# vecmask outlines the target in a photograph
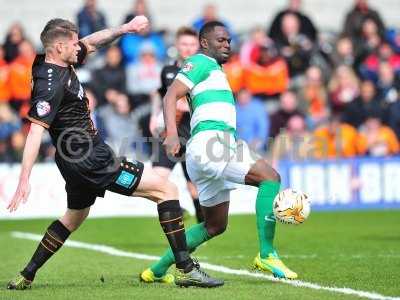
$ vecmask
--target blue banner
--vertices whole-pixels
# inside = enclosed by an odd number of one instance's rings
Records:
[[[346,159],[322,161],[312,161],[296,162],[282,161],[279,165],[279,170],[282,177],[282,186],[300,190],[308,193],[311,199],[313,209],[318,210],[335,210],[368,209],[400,208],[400,158],[368,158]]]

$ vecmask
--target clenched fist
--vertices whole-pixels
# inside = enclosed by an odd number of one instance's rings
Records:
[[[146,16],[140,15],[132,19],[130,22],[123,25],[123,29],[125,33],[141,33],[147,29],[149,25],[149,21]]]

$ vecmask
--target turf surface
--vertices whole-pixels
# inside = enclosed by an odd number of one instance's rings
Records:
[[[42,234],[51,220],[14,220],[12,221],[0,221],[0,299],[124,299],[128,298],[139,299],[239,299],[358,299],[361,298],[331,292],[291,286],[262,279],[213,272],[209,273],[227,280],[225,286],[218,289],[184,289],[160,284],[150,285],[139,282],[137,274],[148,265],[149,261],[113,256],[89,250],[64,247],[38,274],[31,291],[7,291],[4,286],[23,266],[36,248],[37,242],[13,238],[10,231],[18,231]],[[276,237],[276,246],[285,263],[299,274],[300,280],[315,283],[322,286],[347,287],[352,289],[379,293],[388,296],[400,296],[400,211],[370,211],[366,212],[332,212],[328,213],[314,212],[306,223],[300,226],[279,225]],[[121,250],[153,255],[160,255],[164,250],[166,243],[156,218],[108,218],[108,219],[88,219],[79,230],[71,236],[71,240],[108,245]],[[250,264],[257,251],[257,245],[254,216],[231,216],[227,232],[204,245],[195,252],[195,256],[201,261],[237,269],[250,269]]]

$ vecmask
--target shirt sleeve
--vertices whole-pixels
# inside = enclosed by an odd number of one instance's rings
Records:
[[[167,72],[166,69],[168,68],[164,67],[163,68],[161,72],[160,79],[161,77],[161,86],[158,90],[159,93],[161,97],[164,97],[166,93],[168,86],[169,86],[168,81],[166,77]]]
[[[77,63],[73,65],[76,67],[78,67],[84,64],[88,53],[86,45],[81,41],[79,41],[79,45],[81,49],[78,52],[77,58],[78,56]]]
[[[27,119],[34,123],[38,124],[48,129],[51,125],[58,111],[64,95],[64,90],[62,85],[53,81],[49,81],[44,79],[39,79],[34,83],[32,94],[31,105],[30,109],[28,113]]]
[[[207,63],[203,60],[199,59],[195,57],[191,57],[184,62],[183,66],[176,77],[180,81],[184,84],[190,89],[191,89],[199,83],[206,79],[208,76],[208,72]]]

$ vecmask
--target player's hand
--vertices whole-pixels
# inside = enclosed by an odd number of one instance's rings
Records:
[[[12,212],[16,211],[19,206],[21,202],[26,204],[30,191],[30,186],[28,180],[24,179],[20,179],[18,186],[14,195],[11,201],[7,207],[7,209],[11,212]]]
[[[179,154],[180,148],[180,143],[178,135],[167,135],[166,139],[164,141],[163,145],[165,146],[167,154],[171,156],[176,156]]]
[[[149,21],[146,16],[140,15],[134,18],[128,23],[124,24],[123,27],[125,33],[141,33],[147,29],[149,25]]]

